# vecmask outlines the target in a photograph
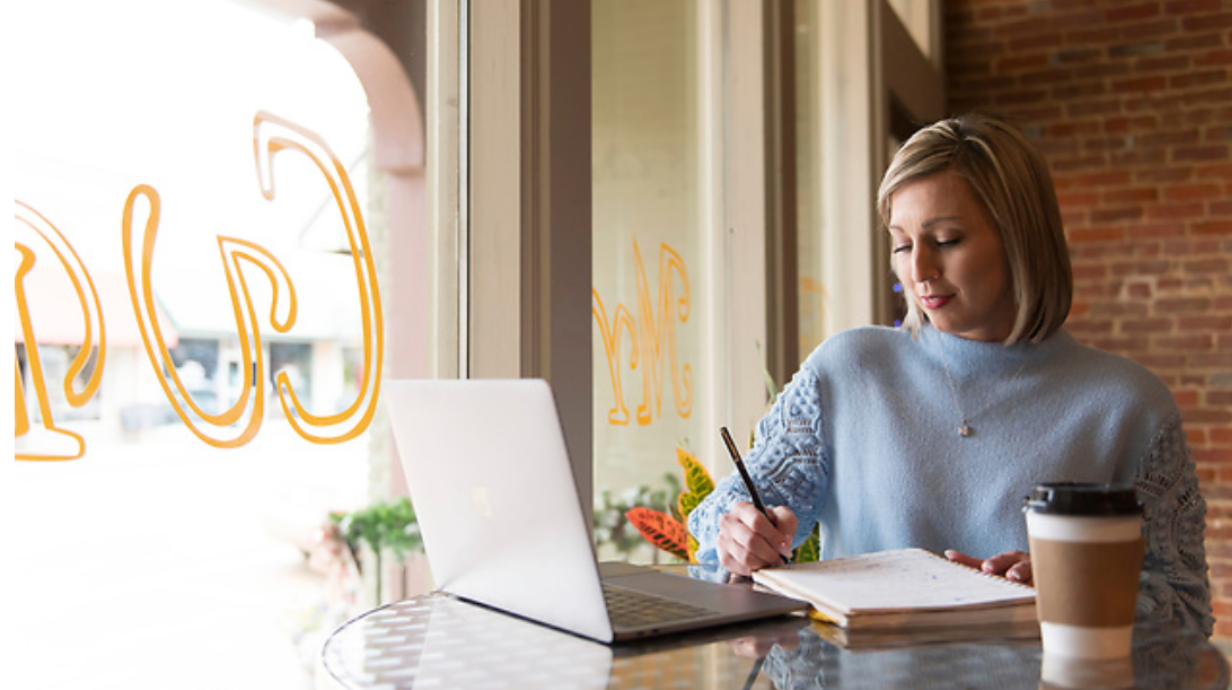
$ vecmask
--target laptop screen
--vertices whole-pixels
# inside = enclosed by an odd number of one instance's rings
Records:
[[[390,380],[385,383],[383,395],[436,586],[464,598],[597,639],[611,639],[611,628],[604,604],[591,536],[577,491],[551,389],[545,381],[533,379],[500,380],[474,379],[466,380]]]

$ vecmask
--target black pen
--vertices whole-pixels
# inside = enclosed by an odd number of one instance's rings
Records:
[[[760,498],[755,486],[729,433],[726,427],[721,427],[721,435],[751,497],[753,505],[773,524],[777,525],[775,519],[771,517]],[[790,558],[780,555],[784,564],[790,564]]]

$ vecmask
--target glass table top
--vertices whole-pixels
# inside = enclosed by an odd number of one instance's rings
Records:
[[[1162,627],[1137,627],[1133,659],[1099,666],[1068,663],[1063,659],[1043,658],[1035,628],[856,635],[797,616],[645,641],[606,646],[435,592],[375,609],[343,625],[328,638],[321,653],[327,683],[350,689],[464,688],[470,690],[506,688],[749,688],[808,689],[839,688],[987,688],[993,690],[1024,688],[1134,688],[1141,689],[1229,688],[1228,663],[1205,639]]]

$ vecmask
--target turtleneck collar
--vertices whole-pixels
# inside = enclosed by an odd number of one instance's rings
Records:
[[[1050,353],[1073,342],[1072,336],[1062,328],[1041,343],[1020,342],[1007,347],[1002,342],[986,342],[966,339],[939,331],[927,322],[920,330],[918,340],[930,357],[940,365],[943,360],[956,377],[974,373],[996,373],[1005,370],[1014,371],[1027,362],[1048,357]]]

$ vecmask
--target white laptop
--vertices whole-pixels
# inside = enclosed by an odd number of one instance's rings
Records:
[[[547,383],[538,379],[472,380],[388,380],[383,393],[436,587],[461,598],[605,643],[638,637],[689,630],[803,611],[805,603],[740,586],[712,583],[623,563],[598,563],[575,484],[552,393]],[[620,594],[647,594],[671,600],[651,607],[659,615],[671,610],[675,617],[628,623],[613,619],[605,602],[605,589]]]

